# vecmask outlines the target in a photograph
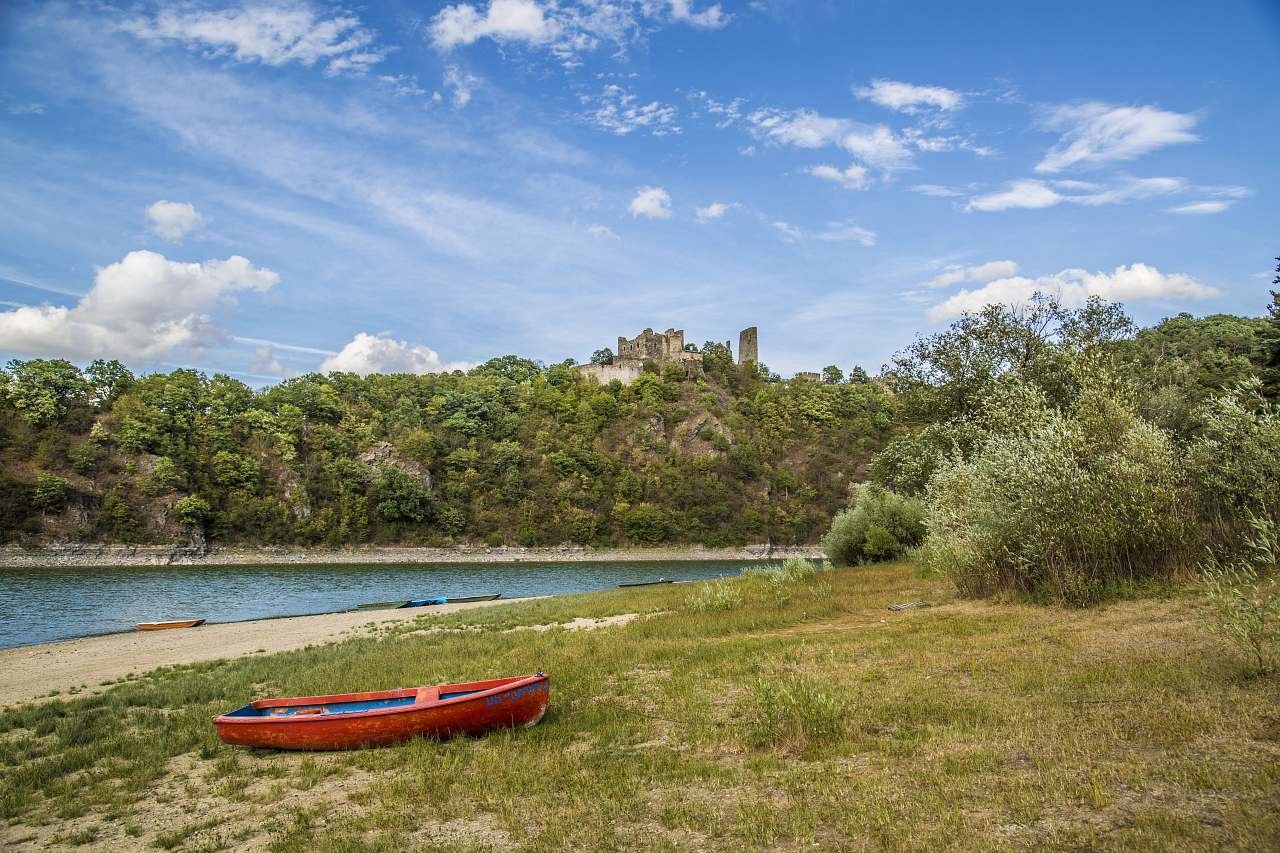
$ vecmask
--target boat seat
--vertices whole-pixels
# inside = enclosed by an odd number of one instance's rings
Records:
[[[439,700],[440,694],[439,686],[423,687],[418,689],[418,698],[424,702],[435,702]]]

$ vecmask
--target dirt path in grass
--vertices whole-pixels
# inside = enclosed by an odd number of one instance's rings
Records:
[[[338,640],[377,624],[406,621],[423,615],[436,615],[530,599],[507,599],[495,601],[438,605],[427,608],[339,613],[200,626],[196,628],[151,632],[134,632],[64,641],[0,650],[0,706],[18,704],[42,697],[56,690],[64,693],[78,687],[93,693],[107,682],[118,680],[131,673],[140,674],[158,667],[243,656],[257,652],[278,652]]]

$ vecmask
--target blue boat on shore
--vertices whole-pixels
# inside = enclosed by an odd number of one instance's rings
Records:
[[[426,598],[377,602],[362,604],[351,609],[355,611],[410,608],[457,603],[468,603],[497,600],[501,597],[501,593],[463,597],[457,597],[435,596]]]

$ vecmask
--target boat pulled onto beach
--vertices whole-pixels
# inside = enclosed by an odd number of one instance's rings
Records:
[[[192,619],[137,623],[137,629],[140,631],[152,631],[176,629],[196,627],[203,624],[206,620],[203,618]]]
[[[535,725],[544,716],[549,700],[549,676],[538,673],[492,680],[373,692],[257,700],[212,720],[218,737],[225,743],[252,747],[291,750],[341,750],[394,744],[416,736],[441,738],[465,734],[478,734],[499,728]]]
[[[371,610],[408,608],[459,603],[470,603],[496,600],[501,597],[501,593],[483,595],[458,597],[437,596],[419,599],[399,600],[369,603],[358,605],[352,609],[356,611]]]

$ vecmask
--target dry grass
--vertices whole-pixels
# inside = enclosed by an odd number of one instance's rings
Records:
[[[422,620],[338,645],[160,672],[91,697],[0,713],[0,845],[16,849],[79,844],[111,848],[389,850],[420,845],[456,849],[554,849],[923,848],[1276,849],[1280,835],[1280,681],[1244,677],[1242,664],[1205,636],[1195,596],[1129,602],[1083,611],[953,601],[949,588],[899,565],[823,573],[783,585],[747,579],[737,607],[693,613],[687,606],[698,589],[672,587],[601,593]],[[263,692],[299,694],[449,681],[539,669],[553,676],[552,711],[537,729],[362,752],[312,756],[238,750],[216,743],[207,716]],[[889,614],[886,604],[922,598],[935,602],[931,608]],[[518,631],[517,626],[584,625],[597,629]]]

